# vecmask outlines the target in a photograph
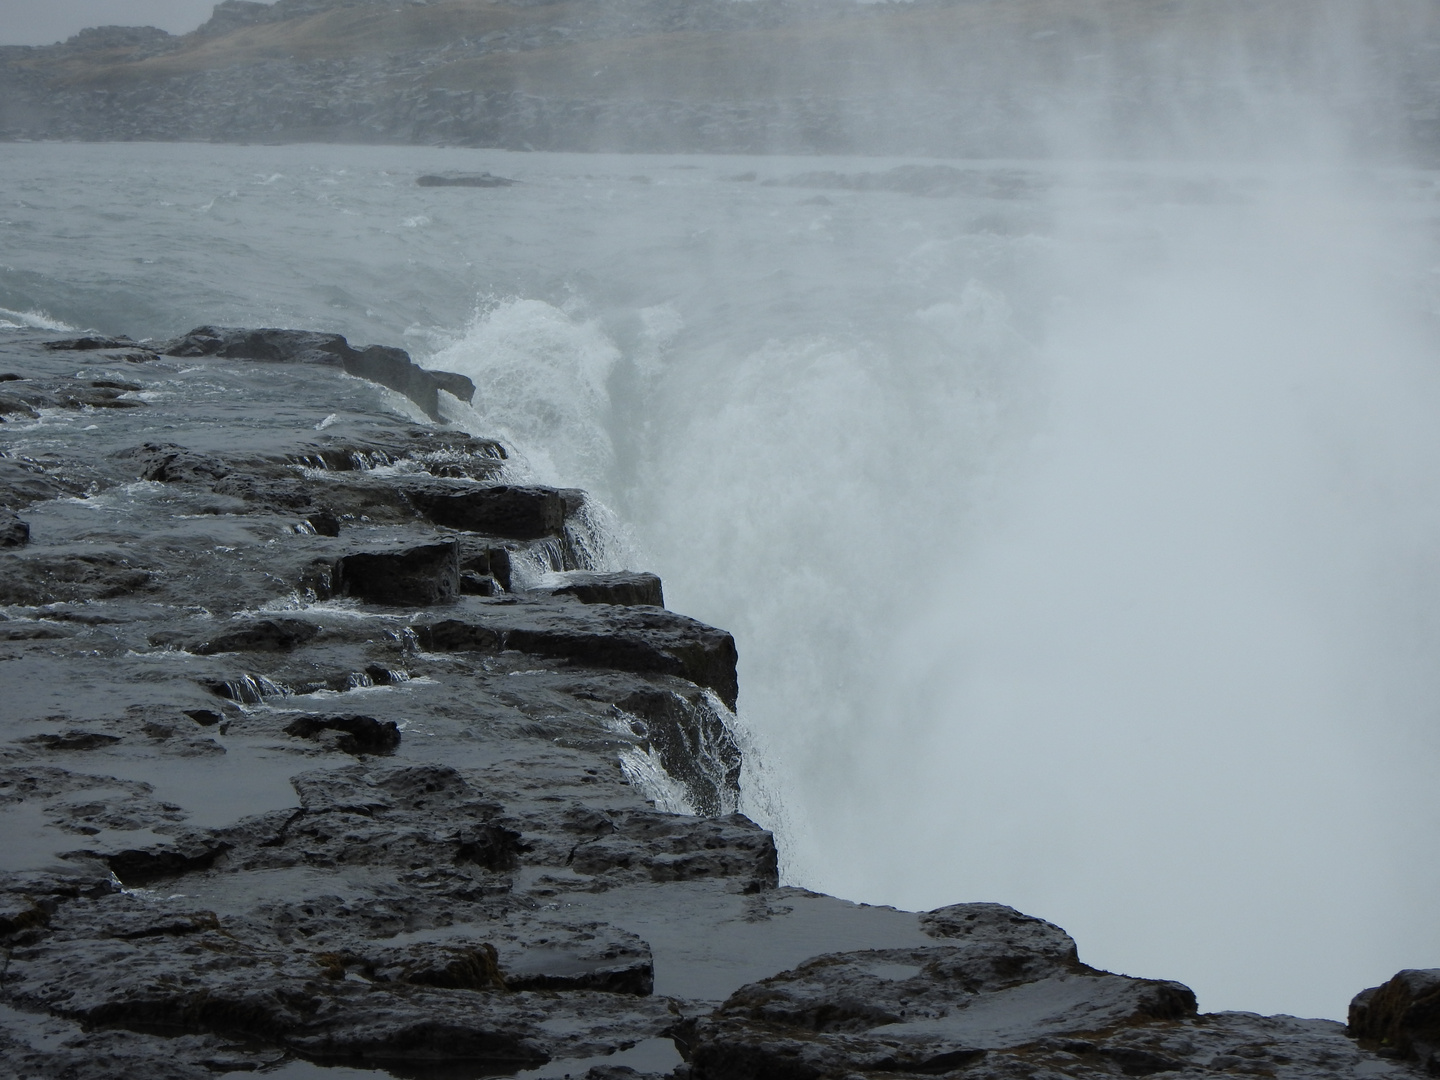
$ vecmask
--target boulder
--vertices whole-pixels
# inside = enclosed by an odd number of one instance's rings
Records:
[[[1348,1017],[1348,1033],[1366,1047],[1397,1055],[1406,1060],[1416,1062],[1431,1075],[1440,1075],[1440,969],[1408,969],[1400,972],[1384,985],[1364,990],[1351,1001]]]
[[[570,571],[557,575],[559,583],[547,583],[542,590],[556,596],[571,596],[586,604],[642,605],[660,607],[664,606],[661,580],[656,574],[643,572],[615,572]]]
[[[396,544],[391,547],[351,553],[336,560],[333,579],[336,592],[378,603],[401,605],[433,605],[452,601],[460,594],[458,546],[452,539],[420,544]]]
[[[28,543],[30,538],[30,531],[28,523],[24,522],[12,511],[0,508],[0,548],[21,547]]]
[[[561,535],[567,510],[560,490],[541,486],[497,484],[479,485],[430,481],[404,484],[402,489],[406,498],[426,518],[438,526],[510,539],[527,540]]]
[[[340,733],[335,743],[337,749],[357,756],[388,754],[393,753],[401,744],[401,734],[395,721],[381,721],[371,717],[359,715],[328,716],[311,714],[294,719],[285,729],[286,733],[301,738],[316,739],[328,732]]]

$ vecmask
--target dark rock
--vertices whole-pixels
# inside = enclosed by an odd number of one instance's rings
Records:
[[[41,734],[28,737],[24,741],[51,751],[84,751],[111,746],[121,741],[121,737],[95,732],[74,730],[61,734]]]
[[[83,485],[56,475],[55,471],[39,461],[10,457],[0,457],[0,507],[17,510],[41,501],[80,494],[84,489]]]
[[[516,605],[486,611],[476,616],[413,626],[421,645],[431,649],[487,651],[509,649],[594,667],[677,676],[715,692],[727,707],[734,709],[738,692],[736,647],[732,635],[662,609],[608,605]]]
[[[13,511],[0,509],[0,548],[21,547],[28,543],[30,538],[29,524],[21,520]]]
[[[83,351],[105,349],[120,349],[139,348],[139,343],[123,335],[112,337],[92,335],[49,341],[43,342],[43,347],[50,350]]]
[[[462,535],[458,537],[460,545],[460,564],[462,575],[469,574],[478,579],[489,579],[507,593],[511,588],[511,571],[510,552],[504,547],[485,542],[474,536]]]
[[[39,417],[40,413],[33,405],[28,402],[9,394],[0,394],[0,419],[17,416],[24,419],[35,419]]]
[[[380,755],[393,753],[401,744],[401,734],[395,721],[380,721],[368,716],[354,715],[332,716],[311,714],[297,718],[285,728],[287,734],[313,740],[328,730],[342,733],[336,741],[336,747],[344,752],[356,755]]]
[[[473,401],[475,387],[467,377],[453,373],[436,373],[415,365],[406,351],[386,346],[371,346],[359,352],[352,350],[343,360],[344,369],[349,374],[374,382],[403,394],[418,405],[427,415],[435,419],[440,419],[438,392],[442,390],[455,396],[467,404]]]
[[[155,881],[209,868],[229,848],[228,844],[204,838],[197,838],[186,843],[174,845],[157,845],[145,848],[129,849],[103,857],[111,870],[122,883],[129,887],[143,886]]]
[[[289,651],[315,637],[319,630],[313,623],[292,619],[267,619],[256,621],[249,625],[220,634],[194,647],[191,651],[199,655],[212,655],[217,653],[243,651]]]
[[[335,513],[327,509],[321,509],[309,515],[305,523],[311,532],[317,535],[329,537],[338,537],[340,532],[340,521]]]
[[[462,594],[490,597],[498,594],[499,590],[493,577],[486,575],[481,575],[472,571],[462,570],[460,577],[460,588]]]
[[[464,831],[460,836],[460,845],[455,854],[455,862],[460,863],[472,863],[491,871],[507,871],[515,869],[519,864],[519,856],[530,850],[530,846],[523,842],[521,834],[514,830],[487,823]]]
[[[407,396],[433,418],[439,419],[437,391],[446,390],[468,403],[473,399],[474,385],[468,378],[454,373],[432,373],[414,364],[405,350],[384,346],[371,346],[358,351],[340,335],[308,331],[268,328],[257,329],[206,326],[197,328],[159,347],[163,354],[184,357],[214,357],[275,362],[339,365],[349,374],[378,383]]]
[[[150,571],[133,565],[127,556],[116,552],[91,551],[67,555],[8,554],[0,564],[0,603],[40,605],[60,602],[111,599],[131,594],[147,586],[152,576]]]
[[[563,573],[561,583],[546,586],[545,591],[558,596],[572,596],[586,604],[604,604],[664,606],[661,580],[657,575],[649,573],[617,572],[570,571]]]
[[[167,443],[147,443],[116,455],[117,459],[134,462],[137,479],[170,483],[190,483],[211,484],[230,475],[234,468],[218,457],[194,453],[184,447]]]
[[[1440,969],[1409,969],[1400,972],[1384,985],[1363,991],[1353,999],[1349,1007],[1348,1034],[1369,1048],[1393,1053],[1406,1060],[1417,1062],[1431,1075],[1440,1075]]]
[[[416,181],[417,185],[427,187],[474,187],[489,188],[515,185],[516,181],[491,174],[486,172],[475,174],[447,174],[443,175],[429,174],[420,176]]]
[[[1086,1045],[1129,1075],[1143,1075],[1179,1064],[1143,1048],[1109,1045],[1121,1031],[1195,1016],[1195,996],[1181,984],[1123,977],[1089,969],[1076,960],[1074,946],[1059,929],[996,904],[945,908],[941,922],[966,928],[955,943],[908,950],[873,950],[818,957],[795,969],[736,991],[717,1012],[697,1023],[691,1036],[691,1061],[697,1075],[714,1080],[764,1075],[816,1077],[860,1072],[947,1073],[1010,1051],[1022,1052],[1038,1042],[1104,1031],[1108,1042]]]
[[[453,539],[429,544],[397,545],[390,549],[351,553],[341,558],[335,564],[335,586],[337,593],[380,603],[403,605],[431,605],[453,601],[460,594],[458,548]]]
[[[443,527],[519,540],[536,539],[560,535],[563,531],[566,512],[564,500],[557,489],[533,486],[509,485],[448,485],[437,480],[422,484],[405,484],[402,489],[409,502],[430,521]]]
[[[165,355],[191,358],[214,357],[276,362],[329,364],[338,365],[352,350],[342,335],[300,330],[266,328],[254,329],[211,326],[201,326],[160,346],[159,351]]]
[[[617,880],[668,882],[726,879],[738,880],[753,891],[775,887],[778,882],[778,858],[772,835],[739,813],[716,819],[696,818],[660,812],[633,812],[613,818],[615,831],[575,846],[568,863],[575,872],[588,875],[606,875]]]
[[[224,718],[220,713],[207,709],[185,710],[184,715],[200,725],[205,727],[218,725]]]
[[[529,626],[517,626],[506,634],[504,647],[592,666],[674,675],[716,692],[728,708],[735,708],[739,685],[735,670],[737,656],[733,636],[663,610],[603,606],[606,618],[598,625],[588,625],[560,616],[534,620]]]

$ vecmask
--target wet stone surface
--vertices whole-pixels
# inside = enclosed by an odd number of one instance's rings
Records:
[[[0,337],[0,444],[0,1077],[36,1078],[373,1077],[809,1078],[813,1077],[1416,1076],[1432,1047],[1425,978],[1372,998],[1365,1046],[1333,1022],[1197,1013],[1185,986],[1088,969],[1063,930],[995,904],[967,904],[919,916],[777,886],[774,839],[736,810],[742,760],[732,733],[736,652],[731,635],[666,610],[654,575],[604,572],[580,562],[583,494],[520,483],[499,445],[429,421],[404,396],[352,377],[333,336],[211,329],[181,358],[130,340],[84,338],[50,349],[33,333]],[[290,347],[304,356],[244,355]]]

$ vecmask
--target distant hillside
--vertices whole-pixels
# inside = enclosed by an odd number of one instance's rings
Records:
[[[0,48],[0,138],[399,142],[595,150],[849,152],[968,155],[1254,152],[1320,139],[1377,153],[1430,156],[1440,145],[1440,7],[1431,0],[932,0],[871,4],[829,0],[280,0],[275,5],[224,0],[206,25],[182,37],[149,28],[89,29],[59,46]]]

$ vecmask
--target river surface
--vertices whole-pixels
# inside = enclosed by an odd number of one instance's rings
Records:
[[[12,144],[0,145],[0,323],[167,337],[201,323],[317,328],[408,349],[423,363],[472,375],[480,392],[452,418],[517,449],[517,475],[591,489],[612,511],[609,562],[660,572],[669,606],[734,631],[739,645],[747,811],[780,834],[787,880],[854,899],[921,909],[964,900],[1002,901],[1065,926],[1092,965],[1191,984],[1203,1007],[1342,1017],[1349,996],[1405,967],[1440,966],[1440,859],[1440,423],[1440,174],[1410,170],[1122,164],[947,163],[955,175],[882,159],[596,156],[414,148]],[[518,182],[497,189],[417,187],[419,174],[487,170]]]

